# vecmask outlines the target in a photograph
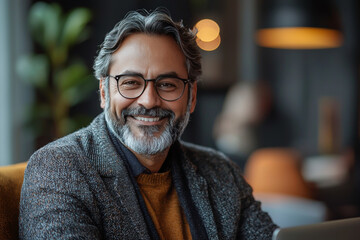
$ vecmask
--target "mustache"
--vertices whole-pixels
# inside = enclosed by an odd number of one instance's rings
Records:
[[[173,111],[166,109],[159,108],[159,107],[148,109],[142,106],[138,106],[140,107],[130,108],[129,108],[122,110],[121,115],[122,121],[125,122],[127,116],[142,115],[152,117],[157,117],[161,118],[170,117],[168,118],[173,119],[175,118],[175,114]]]

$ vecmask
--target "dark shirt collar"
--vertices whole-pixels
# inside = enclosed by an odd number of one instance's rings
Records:
[[[135,155],[127,148],[117,139],[115,140],[118,141],[122,152],[124,153],[126,161],[127,161],[132,172],[134,177],[136,177],[143,173],[147,173],[147,174],[151,173],[151,171],[141,164]]]

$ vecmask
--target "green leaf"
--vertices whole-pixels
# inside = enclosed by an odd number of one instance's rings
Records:
[[[44,13],[46,18],[45,25],[45,32],[44,36],[45,44],[47,48],[48,51],[50,51],[54,48],[55,48],[60,35],[62,26],[61,17],[61,10],[58,4],[52,4],[50,5],[49,6],[48,11]]]
[[[73,63],[73,64],[57,73],[55,77],[55,82],[57,86],[61,92],[68,90],[68,89],[73,87],[79,85],[83,80],[89,73],[88,69],[87,68],[83,63],[79,62],[75,63]]]
[[[59,89],[60,97],[72,106],[76,105],[85,99],[93,91],[94,91],[98,83],[95,79],[90,73],[87,67],[81,62],[74,62],[68,67],[58,72],[55,77],[55,82],[58,89]]]
[[[40,45],[44,47],[45,46],[44,42],[45,22],[45,16],[44,12],[46,12],[48,7],[48,4],[41,2],[36,2],[31,8],[29,12],[29,18],[28,16],[29,22],[29,27],[32,35],[35,41],[39,43]]]
[[[69,13],[69,14],[65,20],[64,27],[62,35],[62,45],[68,47],[75,44],[76,43],[85,40],[89,35],[89,31],[84,27],[87,25],[91,18],[91,13],[88,9],[84,8],[77,8],[73,10]]]
[[[44,55],[39,54],[37,55],[33,55],[25,56],[19,59],[17,63],[16,68],[18,74],[23,81],[28,83],[38,88],[44,88],[46,87],[48,83],[49,69],[49,65],[47,57]]]
[[[62,26],[61,17],[61,7],[57,4],[49,4],[42,2],[37,2],[31,7],[29,15],[29,22],[31,31],[34,38],[42,47],[48,51],[51,51],[56,45],[56,43],[59,38]]]
[[[88,76],[82,79],[81,83],[76,86],[73,87],[64,92],[63,96],[65,97],[71,106],[73,106],[85,100],[90,94],[92,92],[96,89],[98,82],[92,75],[88,75]]]

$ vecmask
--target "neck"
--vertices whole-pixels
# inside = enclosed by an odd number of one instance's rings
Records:
[[[163,152],[153,155],[147,155],[139,154],[135,152],[130,149],[134,154],[142,165],[148,169],[153,173],[159,172],[160,169],[165,161],[168,154],[170,148],[168,148],[163,151]]]

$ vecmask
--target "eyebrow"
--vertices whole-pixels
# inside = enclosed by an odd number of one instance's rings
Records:
[[[171,72],[166,72],[158,75],[154,78],[157,78],[166,76],[175,77],[179,77],[177,73],[173,71],[169,71]],[[118,75],[138,75],[144,78],[143,74],[142,74],[139,72],[128,70],[125,71]]]

